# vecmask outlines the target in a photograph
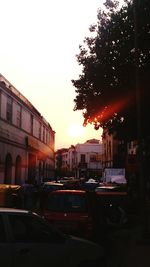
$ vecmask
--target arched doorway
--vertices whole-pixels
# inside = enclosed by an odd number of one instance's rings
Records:
[[[12,176],[12,158],[10,154],[11,153],[8,153],[5,160],[5,167],[4,182],[6,184],[11,184]]]
[[[16,157],[15,172],[15,184],[21,184],[21,157],[19,155]]]

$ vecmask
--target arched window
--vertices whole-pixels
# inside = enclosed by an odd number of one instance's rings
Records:
[[[21,157],[19,155],[16,157],[15,172],[15,184],[21,184]]]
[[[7,184],[11,184],[12,176],[12,158],[10,154],[8,153],[5,160],[5,168],[4,183]]]

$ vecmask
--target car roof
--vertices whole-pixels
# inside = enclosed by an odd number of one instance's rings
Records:
[[[81,190],[77,189],[78,190],[74,189],[76,190],[72,189],[61,189],[54,191],[50,192],[50,194],[63,194],[61,193],[70,194],[86,194],[86,191],[85,190]]]
[[[15,185],[17,184],[13,185],[15,184],[0,184],[0,189],[16,189],[22,187],[19,185]]]
[[[44,182],[43,185],[55,185],[62,186],[63,184],[64,183],[54,182]]]
[[[119,187],[115,186],[111,186],[110,185],[106,186],[99,186],[95,189],[104,189],[108,190],[111,189],[109,190],[113,189],[117,189]]]
[[[34,212],[32,212],[27,210],[14,208],[10,208],[0,207],[0,213],[13,213],[24,214],[22,213],[26,214],[30,214]]]

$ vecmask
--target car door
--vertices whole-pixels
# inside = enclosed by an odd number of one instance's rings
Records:
[[[14,257],[13,262],[15,267],[23,267],[43,266],[47,266],[48,263],[51,266],[63,266],[67,264],[67,249],[65,237],[56,231],[47,224],[37,216],[30,215],[26,216],[23,214],[10,214],[9,217],[10,228],[12,232],[12,248]]]
[[[5,223],[5,219],[3,215],[4,214],[0,214],[0,265],[6,267],[12,267],[12,256],[11,243],[9,241],[9,236],[7,230],[7,224]]]

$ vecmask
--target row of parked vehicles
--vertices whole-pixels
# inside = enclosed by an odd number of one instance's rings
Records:
[[[120,185],[100,184],[96,187],[86,187],[84,183],[77,184],[77,181],[58,182],[50,181],[42,184],[41,188],[30,184],[26,184],[21,186],[10,185],[1,185],[1,192],[3,191],[3,202],[2,199],[2,194],[0,192],[1,206],[23,208],[29,210],[35,211],[45,219],[65,233],[73,234],[87,238],[91,240],[102,240],[102,235],[104,232],[104,228],[110,228],[121,227],[127,223],[128,219],[127,215],[128,203],[128,195],[125,187]]]
[[[0,252],[3,266],[39,266],[43,264],[50,263],[54,266],[59,266],[63,264],[76,267],[86,266],[87,267],[106,266],[105,243],[107,240],[107,234],[113,229],[122,227],[128,223],[127,210],[128,196],[125,187],[117,185],[99,184],[95,188],[88,186],[86,189],[84,183],[64,179],[59,182],[50,181],[44,183],[39,187],[30,184],[26,184],[21,186],[15,185],[0,185],[0,246],[2,245]],[[10,247],[10,241],[13,247]],[[6,257],[6,251],[9,257]]]
[[[65,203],[60,203],[59,200],[51,202],[49,195],[55,191],[45,192],[42,187],[39,189],[27,184],[24,186],[0,185],[0,253],[1,265],[7,267],[21,267],[46,266],[48,265],[56,267],[64,266],[77,267],[99,267],[97,266],[106,267],[106,259],[104,246],[91,241],[74,236],[72,231],[71,235],[67,234],[54,224],[46,215],[50,209],[49,203],[51,205],[54,215],[59,209],[55,206],[61,204],[61,208],[67,207],[63,204],[67,204],[66,199]],[[41,202],[37,213],[34,212],[35,207],[30,203],[30,208],[26,205],[33,200],[31,197],[35,198],[34,193],[37,197],[38,202]],[[84,203],[81,208],[79,208],[80,202],[72,198],[69,198],[73,205],[76,203],[78,212],[85,212]],[[29,199],[27,203],[22,199],[24,197]],[[68,212],[75,208],[74,206],[70,207]],[[35,201],[34,204],[38,204]],[[62,208],[60,212],[63,212]],[[73,216],[72,218],[72,223],[73,223]]]

